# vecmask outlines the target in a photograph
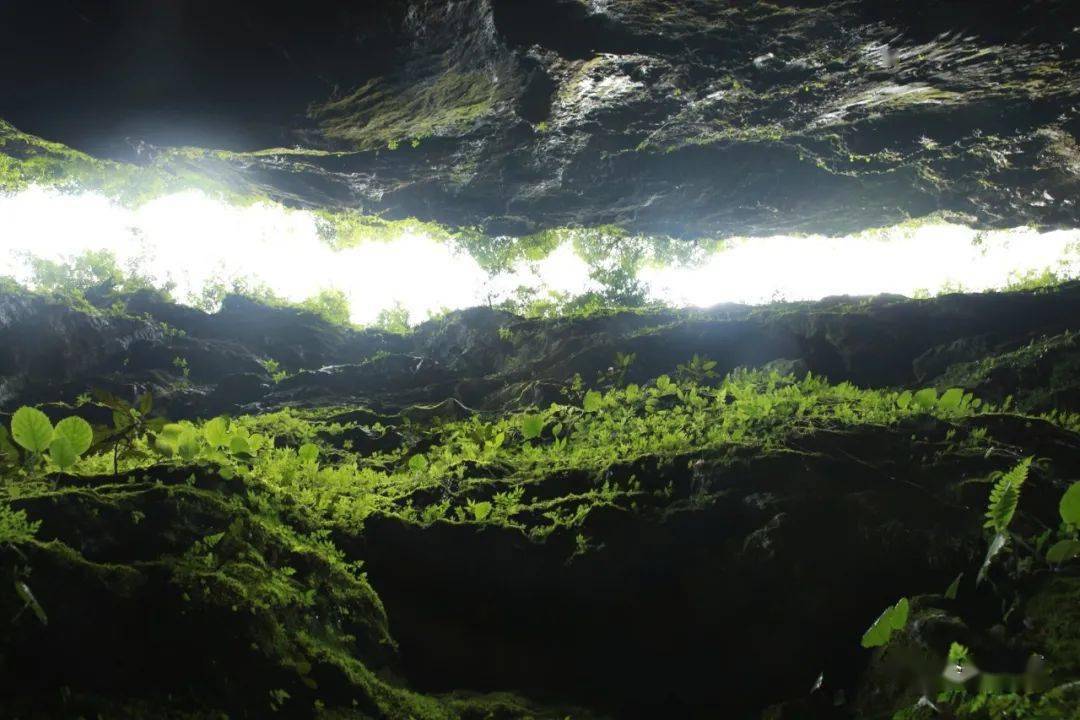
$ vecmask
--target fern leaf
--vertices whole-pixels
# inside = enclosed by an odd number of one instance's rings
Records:
[[[1032,460],[1029,456],[999,478],[991,490],[984,527],[992,529],[999,533],[1004,533],[1011,522],[1018,505],[1021,489],[1027,477]]]

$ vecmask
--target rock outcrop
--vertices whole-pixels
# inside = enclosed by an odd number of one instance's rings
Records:
[[[242,193],[273,197],[292,205],[357,211],[390,219],[413,217],[493,235],[526,235],[550,228],[614,225],[636,233],[687,238],[808,232],[841,234],[939,212],[980,227],[1078,225],[1080,30],[1071,0],[920,2],[784,2],[531,0],[392,0],[364,5],[326,0],[302,6],[242,1],[223,9],[195,0],[161,6],[115,1],[107,3],[72,2],[59,9],[13,3],[0,14],[0,46],[20,61],[0,82],[0,116],[22,130],[99,154],[148,164],[169,157],[169,178],[200,171]],[[181,145],[239,152],[169,154],[168,147]],[[2,152],[18,159],[30,151],[12,139]]]

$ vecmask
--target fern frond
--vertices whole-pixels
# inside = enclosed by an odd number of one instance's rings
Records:
[[[992,529],[999,533],[1004,533],[1011,522],[1017,508],[1021,489],[1028,475],[1032,457],[1027,457],[998,479],[991,490],[984,527]]]

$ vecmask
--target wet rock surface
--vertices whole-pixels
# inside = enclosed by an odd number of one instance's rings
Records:
[[[106,156],[150,162],[168,145],[226,149],[240,154],[185,158],[176,172],[200,166],[237,187],[302,206],[352,209],[394,218],[416,217],[455,227],[475,227],[488,236],[525,235],[553,227],[616,225],[637,233],[691,238],[800,232],[846,233],[940,211],[981,226],[1077,226],[1080,21],[1070,0],[1011,2],[794,2],[772,3],[546,0],[391,1],[364,5],[325,0],[306,7],[239,1],[224,12],[194,0],[158,7],[116,0],[107,3],[11,4],[0,16],[0,40],[21,63],[0,81],[0,116],[27,132]],[[130,47],[131,65],[118,69],[114,55]]]

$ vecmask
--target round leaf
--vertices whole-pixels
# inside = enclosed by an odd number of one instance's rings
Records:
[[[78,455],[75,451],[69,439],[63,436],[59,436],[54,438],[49,447],[49,459],[60,468],[65,470],[74,465],[78,459]]]
[[[217,417],[207,422],[203,428],[203,434],[208,443],[213,447],[221,447],[225,445],[228,440],[228,420],[223,417]]]
[[[1080,556],[1080,541],[1072,540],[1063,540],[1058,542],[1049,549],[1046,554],[1046,559],[1048,563],[1055,564],[1059,564]]]
[[[230,452],[237,455],[242,454],[250,454],[251,450],[248,440],[242,436],[237,435],[230,438],[229,445]]]
[[[964,391],[959,388],[951,388],[944,392],[938,401],[938,406],[944,410],[954,410],[961,407],[964,395]]]
[[[1080,482],[1076,482],[1071,485],[1062,497],[1059,506],[1060,515],[1065,522],[1071,525],[1080,526]]]
[[[913,395],[912,400],[915,406],[920,409],[927,410],[933,407],[937,401],[937,394],[935,388],[924,388]]]
[[[45,414],[36,408],[22,407],[13,414],[11,423],[12,435],[16,443],[30,452],[41,453],[48,449],[54,437],[53,425]]]
[[[93,442],[93,431],[90,425],[82,417],[73,416],[62,420],[55,426],[55,433],[57,437],[64,437],[69,441],[75,454],[80,456],[88,451]]]

